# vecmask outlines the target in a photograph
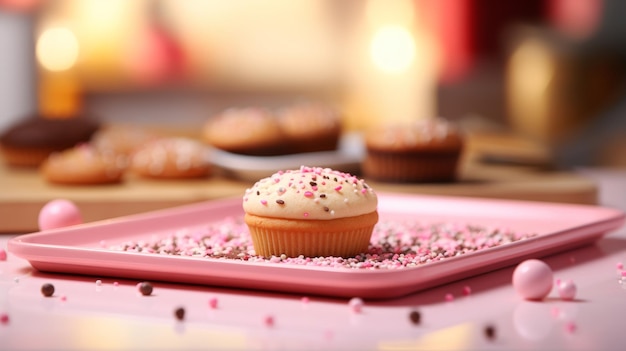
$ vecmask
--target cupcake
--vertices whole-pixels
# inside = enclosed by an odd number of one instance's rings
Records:
[[[255,183],[252,187],[246,190],[243,199],[244,218],[249,229],[256,254],[265,257],[284,255],[295,257],[301,255],[309,257],[325,256],[351,257],[367,251],[373,229],[378,220],[377,203],[377,195],[364,181],[350,174],[328,168],[310,167],[303,166],[299,169],[280,171]]]
[[[203,127],[202,136],[203,140],[208,144],[216,148],[226,151],[239,154],[258,156],[267,156],[285,154],[285,143],[283,134],[276,118],[273,113],[266,109],[249,107],[247,108],[230,108],[215,116],[208,120]]]
[[[337,149],[342,129],[341,119],[337,111],[324,104],[307,101],[299,101],[279,109],[277,115],[278,121],[287,141],[290,145],[289,149],[291,153],[296,153],[326,151],[331,151]]]
[[[408,123],[399,123],[376,126],[364,134],[366,154],[362,164],[363,175],[373,180],[391,182],[447,182],[454,181],[457,176],[457,170],[464,143],[464,137],[456,125],[449,121],[442,118],[436,118],[425,120],[419,120]]]

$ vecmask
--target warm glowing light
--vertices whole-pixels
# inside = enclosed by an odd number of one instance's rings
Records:
[[[535,40],[529,40],[518,47],[516,51],[512,54],[511,61],[511,67],[515,67],[515,71],[511,72],[515,75],[514,79],[517,83],[520,90],[529,95],[543,94],[552,80],[554,73],[554,65],[552,57],[548,50],[542,43]]]
[[[375,65],[383,71],[391,73],[400,73],[406,71],[411,65],[415,59],[416,53],[416,47],[414,39],[410,31],[403,27],[395,25],[387,25],[378,29],[374,35],[370,45],[370,55]]]
[[[40,36],[37,41],[36,48],[36,53],[39,63],[46,69],[52,71],[64,71],[69,69],[75,65],[77,61],[79,52],[79,46],[76,37],[72,31],[66,28],[58,27],[46,29]]]

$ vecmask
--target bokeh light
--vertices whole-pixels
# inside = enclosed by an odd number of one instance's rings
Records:
[[[78,60],[79,50],[78,42],[76,37],[70,29],[62,27],[54,27],[44,30],[37,40],[36,49],[36,55],[39,63],[46,69],[54,72],[67,70],[74,66]]]
[[[416,54],[416,47],[414,39],[410,31],[403,27],[395,25],[387,25],[378,29],[374,35],[370,47],[370,55],[375,65],[383,71],[391,73],[400,73],[406,71],[414,61]]]

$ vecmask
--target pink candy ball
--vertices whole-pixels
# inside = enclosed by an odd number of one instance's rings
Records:
[[[577,290],[576,286],[572,280],[569,280],[565,281],[560,281],[557,286],[559,295],[563,300],[572,300],[575,298]]]
[[[59,228],[83,223],[81,214],[77,206],[71,201],[63,199],[56,199],[45,204],[39,212],[38,222],[40,230],[45,230]]]
[[[529,259],[519,264],[515,269],[513,275],[513,286],[519,295],[528,300],[543,300],[550,292],[553,285],[553,274],[551,269],[545,262],[535,259]]]

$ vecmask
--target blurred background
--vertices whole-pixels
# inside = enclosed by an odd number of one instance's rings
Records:
[[[278,106],[295,98],[304,97],[325,101],[341,109],[349,130],[360,130],[380,120],[444,117],[457,121],[468,129],[522,138],[546,149],[550,165],[567,168],[581,165],[626,166],[626,96],[623,88],[626,47],[626,2],[618,0],[537,0],[515,1],[473,0],[344,0],[256,0],[224,1],[202,0],[0,0],[0,131],[27,115],[38,114],[61,117],[86,112],[108,123],[131,122],[192,130],[199,128],[212,114],[229,107],[247,105]],[[528,161],[494,157],[493,162],[523,162]]]

